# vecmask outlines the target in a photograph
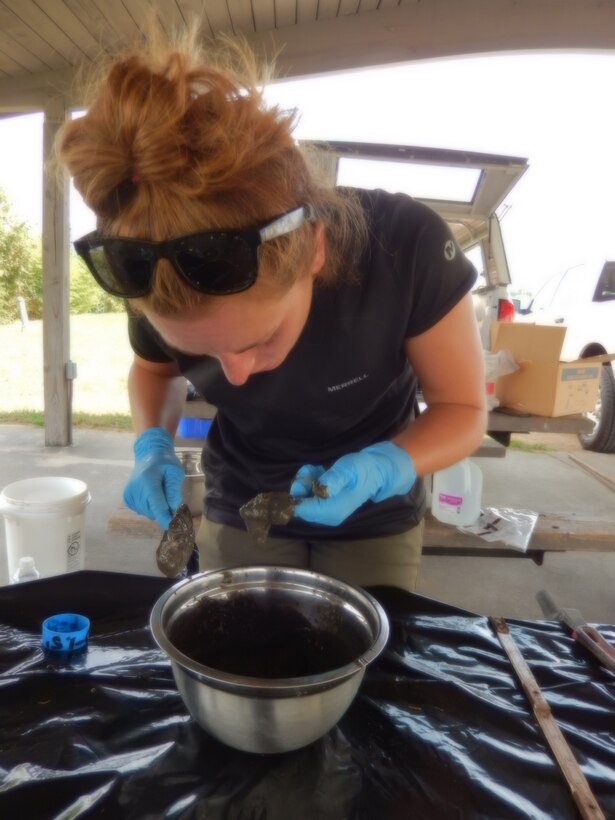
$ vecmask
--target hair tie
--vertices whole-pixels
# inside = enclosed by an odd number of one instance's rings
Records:
[[[131,179],[132,183],[136,185],[137,184],[141,181],[141,177],[140,174],[136,173],[131,177]]]

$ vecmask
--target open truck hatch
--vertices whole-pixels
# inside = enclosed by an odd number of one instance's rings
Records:
[[[365,168],[371,164],[383,178],[390,171],[405,192],[424,202],[450,221],[457,221],[461,224],[484,222],[493,214],[527,168],[527,160],[521,158],[457,150],[397,145],[334,141],[327,143],[311,143],[316,147],[320,146],[334,156],[337,172],[336,179],[342,184],[365,184]],[[422,172],[419,176],[410,174],[408,180],[419,179],[420,190],[406,190],[403,175],[398,168],[391,167],[391,163],[401,163],[418,167]],[[464,193],[460,182],[463,177],[466,182]],[[430,197],[429,186],[435,192]],[[433,178],[430,184],[429,175]]]
[[[491,323],[495,320],[511,320],[515,314],[509,291],[511,279],[499,219],[496,212],[528,167],[528,159],[516,157],[458,150],[386,144],[333,141],[304,143],[305,150],[320,167],[329,183],[361,188],[381,188],[389,191],[406,193],[430,207],[445,219],[459,245],[477,269],[478,279],[473,291],[473,299],[483,347],[489,349]]]

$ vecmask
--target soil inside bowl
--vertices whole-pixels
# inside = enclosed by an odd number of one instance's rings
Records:
[[[291,678],[319,674],[339,668],[359,657],[368,649],[370,642],[364,629],[345,610],[326,604],[318,604],[307,617],[281,595],[271,592],[258,594],[240,593],[228,598],[201,598],[179,611],[168,628],[168,638],[182,653],[201,664],[226,673],[262,678]]]

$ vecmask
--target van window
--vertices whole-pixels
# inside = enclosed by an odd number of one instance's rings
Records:
[[[490,287],[490,284],[486,275],[484,255],[482,248],[480,244],[476,244],[464,250],[464,254],[468,260],[472,263],[478,274],[473,290],[474,291]]]
[[[531,307],[532,312],[547,310],[559,310],[590,301],[593,284],[592,269],[584,264],[580,264],[568,268],[563,274],[558,274],[546,282],[536,295]]]
[[[581,264],[568,269],[562,278],[554,296],[554,306],[558,309],[569,309],[579,304],[590,302],[595,274],[595,268],[592,270],[591,266]]]
[[[540,288],[533,300],[531,306],[532,313],[548,309],[551,305],[555,294],[563,276],[559,273],[557,276],[550,279]]]
[[[610,301],[615,300],[615,262],[606,262],[598,282],[593,299],[595,301]]]
[[[464,251],[466,257],[472,264],[476,270],[479,276],[484,276],[485,273],[484,256],[480,245],[475,245]]]
[[[371,189],[381,188],[393,192],[403,192],[419,199],[439,200],[447,202],[460,202],[471,203],[476,195],[476,191],[481,175],[479,169],[450,167],[414,163],[406,165],[402,162],[352,157],[339,157],[337,176],[338,185]]]

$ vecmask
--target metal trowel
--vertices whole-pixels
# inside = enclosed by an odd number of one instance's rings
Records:
[[[585,619],[579,611],[575,609],[560,607],[546,590],[540,590],[536,595],[537,600],[545,616],[550,619],[557,619],[571,630],[574,638],[594,655],[603,666],[615,672],[615,647],[605,640],[598,630],[588,625]]]

